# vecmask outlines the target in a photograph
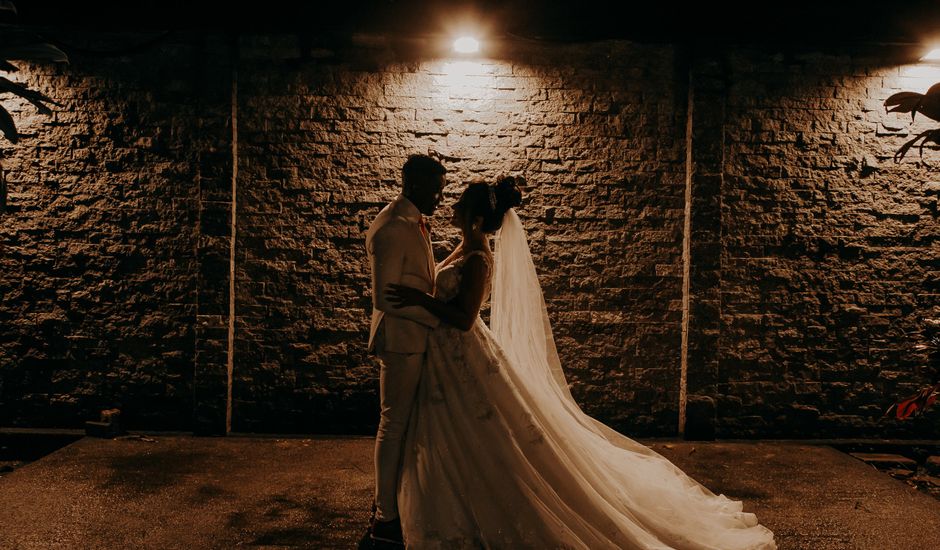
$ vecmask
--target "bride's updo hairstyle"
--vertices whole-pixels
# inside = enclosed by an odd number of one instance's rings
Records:
[[[520,177],[505,176],[500,178],[496,184],[478,183],[470,184],[464,192],[463,201],[470,214],[471,218],[482,217],[483,221],[481,229],[485,233],[492,233],[500,229],[505,214],[509,209],[521,205],[522,197],[520,187],[525,185],[525,180]]]

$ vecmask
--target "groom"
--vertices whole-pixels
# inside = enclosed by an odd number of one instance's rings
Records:
[[[426,348],[428,331],[439,323],[438,318],[418,306],[395,308],[386,300],[385,289],[389,283],[403,284],[431,293],[434,282],[434,261],[429,234],[423,215],[432,215],[442,199],[446,170],[440,162],[426,155],[411,155],[402,167],[402,193],[381,210],[366,233],[366,247],[371,265],[373,310],[368,350],[377,354],[381,362],[380,381],[381,415],[375,443],[375,501],[368,535],[373,543],[403,545],[397,502],[399,471],[405,432],[416,391]]]

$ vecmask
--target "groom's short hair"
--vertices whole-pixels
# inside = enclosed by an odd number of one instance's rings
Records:
[[[437,177],[446,174],[446,168],[437,160],[427,155],[419,154],[411,154],[402,167],[402,182],[404,190],[410,189],[414,186],[430,183],[436,183]]]

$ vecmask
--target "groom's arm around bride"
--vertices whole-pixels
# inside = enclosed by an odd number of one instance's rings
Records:
[[[373,320],[369,346],[370,351],[375,348],[376,333],[380,328],[384,329],[386,340],[384,349],[404,353],[423,353],[427,329],[437,326],[439,320],[425,309],[417,306],[396,309],[385,292],[388,283],[403,284],[431,292],[433,284],[433,273],[429,273],[426,247],[416,222],[402,217],[402,211],[407,212],[414,207],[404,203],[409,200],[401,196],[391,203],[380,213],[366,237],[366,244],[372,271]]]

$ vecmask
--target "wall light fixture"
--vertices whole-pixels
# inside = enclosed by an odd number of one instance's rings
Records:
[[[454,50],[459,53],[465,54],[478,53],[480,45],[478,40],[469,36],[463,36],[456,39],[453,45]]]

